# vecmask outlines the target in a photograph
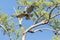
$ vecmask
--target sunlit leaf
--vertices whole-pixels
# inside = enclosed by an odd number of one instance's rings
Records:
[[[48,7],[53,5],[53,2],[44,2]]]
[[[53,37],[52,40],[60,40],[60,36],[57,35]]]

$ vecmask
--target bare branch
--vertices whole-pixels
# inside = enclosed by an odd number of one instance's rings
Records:
[[[42,21],[34,25],[33,25],[27,29],[24,33],[26,33],[30,30],[40,25],[43,25],[49,22],[45,19],[45,20]]]
[[[25,40],[26,36],[26,34],[23,34],[22,36],[22,40]]]
[[[46,20],[42,20],[42,21],[38,23],[33,25],[26,30],[24,32],[22,38],[22,40],[25,40],[26,33],[33,29],[34,28],[40,25],[43,25],[49,22]],[[44,29],[38,29],[33,32],[36,32],[44,30],[50,30],[55,32],[56,30],[51,29],[47,28],[46,29],[42,28]],[[55,7],[51,10],[50,15],[51,17],[51,12],[57,7]],[[53,16],[52,18],[49,19],[51,19],[57,15]]]

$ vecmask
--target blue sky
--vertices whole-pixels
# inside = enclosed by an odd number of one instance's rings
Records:
[[[51,40],[54,35],[52,32],[52,31],[45,30],[42,32],[38,32],[31,34],[32,33],[27,33],[27,35],[26,39],[29,40]],[[2,11],[3,12],[7,13],[8,15],[9,16],[13,14],[14,12],[14,8],[13,10],[14,7],[17,8],[17,4],[16,4],[15,0],[0,0],[0,8]],[[0,31],[0,40],[9,40],[9,37],[7,35],[3,35],[3,33],[4,32]],[[27,28],[29,28],[27,27],[33,24],[34,23],[29,20],[28,21],[24,20],[23,23],[26,29]],[[45,26],[39,26],[38,28],[42,27],[46,27],[51,28],[47,25]],[[1,28],[0,30],[2,30]],[[27,26],[27,24],[28,24],[28,25]]]

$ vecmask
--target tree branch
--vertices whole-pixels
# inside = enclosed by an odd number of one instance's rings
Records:
[[[43,25],[49,22],[45,19],[45,20],[42,21],[34,25],[33,25],[26,30],[25,29],[24,34],[31,30],[32,29],[40,25]]]
[[[24,37],[23,35],[24,39],[26,35],[25,34],[34,28],[40,25],[42,25],[48,23],[48,21],[46,20],[42,20],[42,21],[34,25],[33,25],[26,30],[25,29],[24,33],[25,36]],[[50,30],[54,32],[55,32],[57,31],[49,28],[41,28],[43,29],[38,29],[34,31],[34,30],[31,32],[36,32],[44,30]],[[54,16],[49,19],[51,19],[59,15],[60,15],[60,13],[59,13]]]
[[[25,40],[26,38],[26,33],[22,35],[22,40]]]
[[[21,27],[22,26],[22,22],[23,18],[18,18],[19,22],[19,26]],[[24,30],[22,32],[22,40],[25,40],[26,36],[26,34],[23,34]]]
[[[38,20],[42,17],[44,17],[42,16],[46,14],[44,14],[42,15],[36,19],[34,24],[36,24]]]
[[[22,25],[23,18],[18,18],[20,28]],[[23,34],[23,30],[22,33],[22,40],[25,40],[26,36],[26,34]],[[17,14],[15,7],[14,9],[15,13]],[[19,8],[18,7],[18,9],[19,9]]]

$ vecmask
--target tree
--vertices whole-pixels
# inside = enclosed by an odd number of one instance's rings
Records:
[[[60,24],[60,20],[59,20],[60,18],[58,18],[60,14],[59,10],[60,11],[60,0],[50,0],[48,1],[48,0],[37,0],[36,1],[34,0],[34,1],[28,1],[28,0],[16,0],[17,5],[18,4],[18,8],[17,9],[14,9],[16,14],[14,14],[14,15],[12,14],[12,16],[10,18],[8,18],[8,15],[7,15],[1,12],[1,14],[0,14],[0,27],[3,28],[4,31],[4,34],[6,34],[9,35],[10,38],[10,40],[13,40],[13,38],[11,37],[10,33],[15,33],[16,36],[16,39],[15,40],[17,40],[19,36],[20,37],[20,33],[22,36],[21,40],[25,40],[27,33],[29,32],[29,33],[32,33],[32,34],[39,31],[42,32],[43,30],[51,30],[57,36],[53,38],[52,40],[59,40],[58,38],[59,38],[59,35],[60,35],[60,25],[59,24]],[[28,20],[33,20],[34,24],[27,29],[25,30],[24,26],[23,25],[22,22],[23,20],[27,20],[28,19]],[[47,25],[53,28],[45,28],[43,27],[43,28],[39,28],[40,29],[34,30],[37,27],[42,25],[45,25],[45,26]],[[19,24],[14,23],[14,20],[13,19],[18,18]],[[20,28],[20,30],[16,30],[14,29],[15,27],[16,26],[19,25]],[[24,10],[21,11],[21,8],[22,6],[24,7]],[[54,10],[57,10],[57,12],[54,12]],[[24,19],[24,18],[26,18]],[[45,25],[45,24],[47,24]],[[27,24],[28,25],[28,24]]]

